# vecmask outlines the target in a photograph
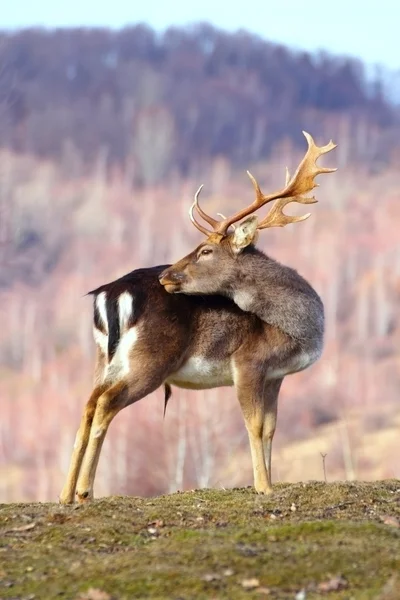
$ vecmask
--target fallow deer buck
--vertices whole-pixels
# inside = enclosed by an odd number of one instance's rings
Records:
[[[171,385],[191,389],[206,389],[221,386],[235,386],[249,438],[256,492],[271,493],[271,447],[276,425],[278,395],[284,376],[306,369],[319,358],[323,347],[324,311],[321,299],[311,286],[294,270],[275,261],[254,247],[259,230],[305,220],[310,214],[298,217],[285,215],[283,208],[291,202],[306,204],[317,202],[314,197],[303,197],[318,185],[313,181],[318,174],[332,172],[337,169],[317,167],[316,160],[336,147],[332,141],[321,147],[316,146],[311,136],[304,132],[309,148],[292,178],[287,175],[285,188],[265,196],[254,178],[249,172],[257,196],[252,204],[228,218],[218,221],[206,214],[199,205],[197,192],[190,213],[192,223],[208,238],[191,253],[175,264],[136,270],[91,292],[94,296],[94,336],[97,346],[94,388],[85,408],[77,434],[68,475],[59,501],[70,504],[76,495],[80,502],[92,499],[94,479],[102,445],[109,425],[120,410],[138,401],[164,384],[168,400]],[[251,213],[275,200],[266,218],[260,221]],[[194,209],[212,229],[208,230],[194,218]],[[248,216],[231,231],[230,227]]]

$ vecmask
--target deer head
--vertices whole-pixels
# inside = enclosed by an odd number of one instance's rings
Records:
[[[316,162],[319,157],[335,148],[335,144],[331,140],[326,146],[318,147],[310,134],[303,132],[309,147],[292,178],[286,169],[286,183],[284,188],[268,195],[264,195],[254,177],[247,171],[255,189],[256,196],[253,203],[227,218],[223,217],[220,222],[204,212],[199,204],[199,195],[203,186],[199,188],[189,212],[190,218],[195,227],[208,237],[195,250],[162,272],[158,278],[168,293],[203,294],[216,294],[224,291],[237,270],[238,261],[249,251],[256,241],[260,230],[272,227],[282,227],[288,224],[306,220],[311,213],[300,216],[290,216],[283,213],[283,208],[290,203],[311,204],[317,202],[316,198],[304,196],[319,185],[313,180],[319,174],[336,172],[335,168],[318,167]],[[275,202],[266,216],[260,221],[254,212],[275,199]],[[198,214],[213,229],[208,229],[196,220],[194,213],[195,209]]]

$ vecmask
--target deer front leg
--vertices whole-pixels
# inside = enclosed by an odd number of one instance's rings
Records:
[[[276,427],[278,398],[283,379],[272,380],[266,381],[264,391],[264,416],[263,435],[265,455],[267,471],[267,480],[268,486],[272,491],[271,470],[271,465],[272,443]]]
[[[127,387],[127,383],[121,380],[100,395],[98,399],[93,419],[88,442],[76,489],[76,496],[80,502],[85,502],[93,498],[93,488],[96,471],[102,446],[109,426],[112,420],[125,405],[122,393]]]
[[[84,456],[89,440],[90,432],[98,398],[104,391],[104,386],[98,386],[93,391],[86,405],[76,436],[67,477],[59,499],[61,504],[69,504],[74,502],[76,485]]]
[[[247,368],[235,368],[235,374],[234,381],[238,399],[240,404],[249,439],[252,460],[255,490],[259,493],[269,494],[272,490],[270,478],[267,471],[265,461],[263,435],[265,410],[263,391],[263,383],[260,379],[260,375],[256,369],[249,369],[247,364]]]

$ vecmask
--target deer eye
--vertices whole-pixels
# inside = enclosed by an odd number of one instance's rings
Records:
[[[201,250],[200,255],[208,255],[212,253],[212,249],[208,248],[205,248]]]

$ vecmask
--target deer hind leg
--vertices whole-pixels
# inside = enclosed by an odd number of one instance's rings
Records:
[[[76,490],[77,501],[84,502],[93,499],[93,488],[96,471],[102,446],[109,426],[115,416],[124,408],[140,400],[155,390],[162,384],[166,377],[165,366],[162,361],[157,363],[154,359],[141,353],[137,359],[133,358],[129,374],[106,389],[98,398],[93,418],[88,442],[78,479]]]
[[[105,390],[107,386],[99,385],[93,391],[87,403],[82,416],[79,428],[77,432],[67,477],[59,499],[62,504],[74,503],[76,485],[84,456],[89,440],[90,433],[98,399]]]
[[[272,443],[276,427],[278,399],[279,393],[283,379],[267,380],[266,382],[264,392],[264,415],[263,432],[264,448],[267,472],[267,481],[268,489],[272,491],[271,470],[271,463]]]
[[[80,502],[84,502],[93,498],[93,484],[102,446],[109,426],[113,419],[127,403],[126,392],[128,388],[128,384],[125,380],[121,380],[116,383],[104,391],[98,398],[93,418],[86,450],[80,472],[76,488],[76,496]]]

